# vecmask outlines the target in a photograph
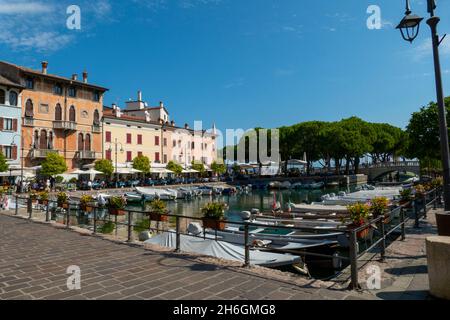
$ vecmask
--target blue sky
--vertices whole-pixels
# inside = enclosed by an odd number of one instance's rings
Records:
[[[355,115],[370,121],[387,122],[403,127],[407,124],[411,113],[435,98],[435,92],[429,28],[423,23],[418,39],[412,45],[402,40],[395,26],[404,15],[404,0],[150,0],[50,1],[0,0],[0,59],[39,69],[41,60],[49,60],[49,72],[67,76],[89,70],[89,81],[109,88],[105,102],[109,106],[113,101],[122,106],[125,101],[136,96],[136,90],[142,90],[145,98],[152,106],[163,100],[177,124],[203,119],[206,128],[215,122],[220,129],[230,128],[273,127],[309,120],[336,120]],[[66,29],[66,7],[71,4],[78,4],[82,11],[82,29],[77,31]],[[444,90],[450,96],[450,36],[442,44],[442,67],[444,74]],[[381,30],[369,30],[366,25],[368,5],[380,5],[383,24]],[[450,0],[439,0],[437,14],[441,16],[440,33],[450,32]],[[413,13],[426,16],[426,0],[412,0]]]

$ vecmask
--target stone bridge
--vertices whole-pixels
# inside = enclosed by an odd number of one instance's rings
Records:
[[[383,175],[393,172],[398,172],[396,171],[405,172],[411,172],[420,175],[420,161],[397,161],[395,162],[388,162],[382,163],[372,164],[368,166],[362,165],[359,169],[359,173],[367,175],[369,181],[372,181]]]

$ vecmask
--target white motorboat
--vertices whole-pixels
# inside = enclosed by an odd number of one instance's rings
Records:
[[[208,237],[205,239],[202,237],[195,237],[181,234],[180,237],[180,249],[185,252],[196,253],[198,254],[211,256],[222,259],[244,263],[245,261],[245,251],[243,245],[238,245],[222,241],[215,241],[212,237]],[[300,265],[304,267],[301,257],[289,254],[274,253],[257,250],[250,250],[250,263],[253,265],[257,265],[269,267],[276,267],[288,265]],[[172,229],[171,231],[163,233],[143,242],[149,244],[172,248],[176,248],[176,233]]]
[[[348,211],[346,206],[340,205],[328,205],[313,203],[315,204],[296,204],[290,203],[291,210],[294,212],[313,213],[321,214],[326,214],[341,213],[346,214]]]
[[[322,202],[318,204],[327,205],[338,205],[345,206],[360,202],[367,202],[374,198],[379,197],[385,197],[389,199],[389,200],[393,200],[399,197],[399,193],[402,189],[402,187],[375,187],[372,189],[366,189],[347,194],[346,192],[341,192],[337,195],[333,194],[329,194],[322,196]]]
[[[288,181],[284,181],[282,182],[278,181],[274,181],[270,183],[269,184],[269,188],[274,189],[290,189],[292,186],[290,182]]]
[[[139,193],[149,197],[150,198],[157,198],[163,200],[175,200],[177,197],[177,191],[169,189],[148,188],[146,187],[136,187],[135,190]]]
[[[301,188],[306,189],[319,189],[324,187],[325,185],[325,183],[321,181],[319,182],[302,183]]]

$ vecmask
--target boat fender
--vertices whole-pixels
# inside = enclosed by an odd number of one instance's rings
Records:
[[[310,274],[307,265],[304,263],[295,263],[297,264],[293,264],[292,266],[294,269],[302,274],[307,275],[310,277]]]
[[[252,214],[250,213],[252,212],[246,211],[242,211],[241,214],[241,218],[244,220],[248,220],[250,219]]]

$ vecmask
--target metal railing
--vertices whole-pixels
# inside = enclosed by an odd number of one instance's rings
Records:
[[[56,129],[70,130],[75,131],[77,128],[77,124],[78,123],[71,121],[55,120],[57,121],[53,121],[53,128]]]
[[[78,151],[76,154],[76,158],[81,159],[95,159],[96,157],[96,153],[95,151],[85,150],[83,151]]]
[[[31,158],[45,158],[51,153],[55,153],[59,154],[59,150],[49,149],[33,149],[31,152]]]
[[[301,250],[288,250],[271,248],[257,247],[260,251],[295,254],[301,256],[312,256],[333,259],[339,259],[346,262],[350,269],[350,289],[359,289],[358,270],[369,261],[361,259],[368,252],[374,253],[371,260],[377,255],[384,261],[386,248],[399,237],[401,241],[406,239],[405,225],[409,221],[414,220],[414,227],[420,228],[419,222],[422,217],[426,218],[427,213],[431,208],[435,208],[442,203],[442,189],[435,189],[426,193],[423,197],[395,207],[383,216],[375,218],[365,224],[352,229],[347,226],[322,230],[304,226],[297,227],[278,225],[274,226],[243,221],[219,221],[230,224],[240,226],[243,234],[244,266],[249,266],[251,262],[251,253],[253,245],[250,240],[252,227],[283,229],[294,231],[322,234],[327,233],[342,233],[348,241],[348,257],[344,254],[333,255]],[[62,217],[62,222],[68,228],[76,221],[79,226],[90,229],[96,234],[104,231],[99,229],[99,225],[103,226],[107,223],[113,223],[113,230],[118,237],[119,227],[125,227],[126,234],[124,236],[128,242],[134,242],[136,228],[142,229],[142,225],[137,225],[136,221],[141,222],[147,219],[148,223],[143,229],[156,232],[170,232],[176,234],[176,242],[175,251],[180,252],[181,235],[207,239],[205,227],[202,235],[194,235],[186,232],[189,221],[200,221],[204,222],[204,218],[190,216],[176,215],[169,213],[159,215],[167,218],[167,222],[152,220],[151,211],[141,210],[123,210],[126,214],[122,216],[111,215],[105,207],[93,206],[90,213],[81,210],[78,202],[74,201],[67,202],[66,210],[62,210],[54,199],[44,203],[33,203],[29,197],[23,197],[16,195],[15,200],[16,205],[15,214],[19,216],[19,206],[24,205],[27,209],[27,218],[32,219],[35,211],[45,212],[45,221],[57,220]],[[218,236],[216,230],[212,239],[209,235],[208,240],[226,241]],[[181,226],[182,219],[186,221],[184,232]],[[169,230],[168,225],[175,225],[175,230]],[[368,237],[362,236],[362,233],[369,233]],[[391,237],[395,232],[400,233],[395,237]],[[78,219],[83,220],[80,224]],[[151,226],[154,221],[156,225]]]

